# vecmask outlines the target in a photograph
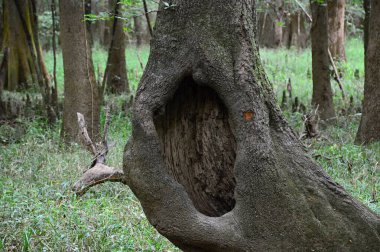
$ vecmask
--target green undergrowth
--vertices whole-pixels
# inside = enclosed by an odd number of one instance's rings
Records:
[[[138,201],[129,188],[120,184],[104,184],[92,189],[81,198],[77,198],[71,191],[71,187],[91,162],[92,156],[81,147],[77,145],[65,146],[61,143],[59,136],[59,124],[52,128],[46,128],[44,120],[37,120],[17,122],[18,126],[25,128],[25,135],[15,142],[0,147],[0,248],[17,251],[127,251],[175,251],[175,247],[149,225]],[[115,146],[111,149],[107,162],[109,165],[122,168],[122,151],[131,131],[130,120],[123,115],[114,113],[111,118],[110,143]],[[0,129],[0,135],[4,135],[10,126],[2,125]]]
[[[311,53],[311,49],[301,50],[294,49],[290,50],[283,48],[274,50],[263,49],[259,51],[267,74],[269,79],[273,85],[275,94],[279,102],[282,98],[282,92],[286,90],[289,79],[291,80],[293,91],[293,98],[297,96],[304,105],[309,105],[312,94],[312,78]],[[364,52],[362,38],[353,38],[347,41],[346,46],[347,62],[335,62],[341,76],[341,80],[347,97],[346,101],[342,101],[342,94],[336,81],[331,78],[331,84],[334,95],[334,101],[338,111],[346,107],[351,95],[353,98],[355,107],[360,106],[363,98],[364,68]],[[330,73],[333,75],[332,68]],[[355,71],[358,74],[355,76]]]
[[[136,91],[140,77],[143,71],[141,64],[145,67],[149,54],[149,46],[144,46],[139,49],[132,47],[128,47],[126,51],[126,58],[128,73],[129,84],[132,91]],[[93,48],[92,54],[94,69],[95,74],[97,79],[101,81],[103,77],[107,61],[108,54],[105,49],[98,45]],[[60,50],[56,53],[57,61],[57,74],[58,90],[60,94],[63,94],[64,74],[63,67],[62,54]],[[53,55],[52,51],[45,52],[45,60],[47,68],[50,73],[53,73]]]
[[[22,119],[0,124],[0,250],[11,251],[178,251],[175,247],[150,226],[138,201],[128,187],[113,183],[101,185],[92,189],[79,199],[71,191],[71,186],[91,162],[92,156],[79,145],[64,146],[59,139],[60,124],[48,129],[45,121],[39,117],[32,119]],[[304,141],[308,153],[318,161],[333,179],[346,188],[348,192],[380,215],[379,197],[380,189],[380,143],[365,147],[354,145],[354,139],[360,116],[352,114],[348,116],[339,116],[334,124],[321,130],[321,138]],[[281,49],[276,51],[270,50],[260,50],[267,73],[273,84],[276,95],[280,97],[289,77],[292,79],[294,96],[298,96],[303,103],[308,104],[311,96],[311,79],[307,74],[311,61],[309,50],[302,51]],[[115,167],[122,167],[122,154],[124,146],[131,133],[130,119],[120,110],[124,98],[108,96],[107,101],[113,109],[111,118],[110,141],[114,143],[107,160],[108,164]],[[353,95],[358,105],[362,99],[363,81],[362,43],[358,40],[349,40],[347,48],[348,63],[340,63],[347,95]],[[135,90],[142,72],[135,48],[127,51],[128,72],[132,89]],[[298,133],[302,132],[302,114],[285,111],[289,122]],[[107,52],[97,47],[94,52],[95,69],[99,66],[102,72],[106,63]],[[58,54],[58,78],[61,95],[63,91],[63,72],[60,52]],[[346,104],[341,101],[339,90],[333,82],[337,107],[345,108]],[[142,62],[146,63],[149,52],[148,48],[142,48],[141,53]],[[52,56],[50,52],[45,55],[48,69],[52,70]],[[354,75],[355,69],[359,70],[359,80]]]

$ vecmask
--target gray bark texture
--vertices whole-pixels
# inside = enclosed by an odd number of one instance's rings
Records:
[[[311,29],[312,53],[313,90],[312,101],[313,106],[318,107],[320,118],[323,120],[335,117],[335,112],[333,102],[333,96],[330,79],[330,63],[328,51],[329,50],[328,25],[328,14],[326,4],[320,4],[311,0],[311,6],[313,22]]]
[[[85,118],[91,139],[97,139],[99,132],[100,109],[99,100],[99,90],[95,80],[91,52],[90,44],[87,40],[88,33],[87,32],[86,24],[83,20],[85,9],[83,1],[66,0],[60,1],[61,43],[64,68],[64,101],[63,124],[63,129],[62,134],[67,142],[77,141],[79,132],[77,121],[77,112],[83,114]]]
[[[365,144],[380,140],[380,81],[379,83],[380,75],[379,67],[380,65],[380,4],[378,1],[371,1],[369,21],[368,42],[365,55],[365,80],[364,91],[363,112],[356,140],[357,144]]]
[[[125,180],[138,198],[150,223],[162,234],[184,251],[378,251],[380,247],[380,218],[346,193],[343,188],[332,180],[306,153],[302,145],[283,117],[275,101],[274,96],[261,64],[255,38],[255,0],[219,0],[173,0],[174,7],[165,10],[161,2],[151,47],[151,54],[139,86],[133,108],[133,132],[124,152],[124,166]]]

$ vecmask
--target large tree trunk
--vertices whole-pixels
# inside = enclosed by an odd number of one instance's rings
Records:
[[[165,5],[161,3],[151,47],[151,55],[139,87],[133,109],[133,133],[125,149],[124,166],[126,181],[138,198],[150,223],[162,234],[180,248],[186,251],[376,251],[380,248],[380,218],[351,197],[322,170],[305,152],[297,137],[287,124],[276,104],[271,86],[268,82],[261,64],[255,39],[254,0],[237,1],[225,0],[216,1],[206,0],[175,0],[173,9],[164,10]]]
[[[346,60],[345,45],[345,12],[346,0],[328,0],[328,9],[329,31],[329,48],[332,56],[337,59]]]
[[[112,30],[110,47],[109,48],[107,65],[103,81],[106,85],[107,89],[110,93],[115,93],[119,94],[125,92],[129,93],[128,76],[127,78],[126,60],[125,55],[126,41],[125,34],[123,28],[123,21],[118,18],[122,13],[122,5],[118,4],[118,0],[109,0],[113,3],[114,11],[114,15],[113,26]]]
[[[78,136],[79,130],[77,123],[77,112],[82,113],[87,121],[90,137],[94,139],[98,138],[99,128],[99,91],[95,80],[92,59],[90,44],[87,40],[88,35],[86,25],[83,21],[85,10],[84,1],[71,1],[60,1],[61,44],[64,67],[64,103],[63,126],[62,136],[68,141],[76,141]]]
[[[380,3],[377,1],[371,1],[371,11],[369,20],[368,43],[365,56],[365,82],[364,91],[363,112],[359,129],[357,135],[356,142],[360,144],[365,143],[370,143],[376,141],[380,141],[380,70],[380,59],[379,55],[380,47]]]
[[[313,106],[317,107],[321,118],[323,120],[335,117],[335,112],[333,102],[333,97],[330,80],[330,71],[329,69],[330,63],[328,51],[328,24],[327,7],[323,4],[312,1],[311,5],[313,21],[311,29],[312,51],[312,61],[313,83],[313,89],[312,102]]]

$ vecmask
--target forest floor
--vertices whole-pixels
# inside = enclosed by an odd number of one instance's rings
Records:
[[[32,119],[19,119],[12,122],[0,124],[0,251],[165,251],[178,251],[175,247],[150,226],[138,201],[128,187],[114,183],[104,184],[92,189],[80,199],[71,192],[71,187],[91,162],[92,156],[79,145],[65,146],[60,141],[60,123],[51,128],[47,127],[45,120],[36,117]],[[340,91],[336,83],[332,80],[338,116],[335,123],[321,131],[321,138],[303,141],[307,150],[337,182],[346,188],[348,192],[380,215],[379,197],[380,193],[380,143],[365,147],[353,144],[360,117],[356,113],[362,100],[364,73],[362,42],[357,39],[351,39],[347,45],[347,62],[338,64],[347,95],[353,97],[353,112],[347,115],[348,102],[342,101]],[[261,54],[267,73],[279,102],[290,78],[293,89],[293,97],[297,96],[302,103],[309,104],[312,90],[310,50],[300,51],[293,49],[266,50],[262,49]],[[108,164],[115,167],[122,167],[122,154],[124,146],[131,132],[130,120],[121,109],[124,97],[106,97],[113,109],[111,119],[110,138],[115,144],[108,157]],[[131,88],[135,91],[142,72],[136,49],[127,49],[127,58]],[[300,135],[303,131],[302,114],[293,113],[288,109],[284,112],[289,122]],[[96,48],[93,55],[95,68],[103,72],[107,56],[106,51]],[[58,72],[59,92],[63,93],[63,72],[61,55],[58,54]],[[148,48],[143,48],[140,54],[142,61],[146,63],[149,52]],[[46,53],[47,68],[52,72],[52,54]]]

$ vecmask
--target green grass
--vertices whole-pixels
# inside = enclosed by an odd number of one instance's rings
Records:
[[[154,249],[160,251],[175,251],[174,246],[158,233],[154,228],[150,226],[143,213],[140,204],[128,187],[117,184],[105,184],[93,189],[81,198],[77,198],[71,191],[71,187],[74,182],[91,162],[91,155],[78,145],[63,146],[59,138],[59,124],[51,129],[45,128],[45,122],[37,120],[32,122],[24,122],[18,127],[26,127],[26,133],[19,142],[13,143],[0,147],[0,247],[13,248],[17,251],[21,250],[76,251],[149,251]],[[117,144],[112,150],[108,158],[108,164],[121,168],[123,147],[130,134],[131,128],[129,121],[122,115],[113,114],[112,118],[111,133],[110,138]],[[0,129],[1,134],[5,132],[4,125]]]
[[[270,80],[274,87],[274,91],[278,100],[282,98],[282,91],[286,89],[289,78],[291,79],[294,96],[298,96],[305,105],[309,104],[312,94],[312,85],[311,50],[309,49],[299,51],[295,49],[290,50],[284,49],[270,50],[265,49],[260,50],[261,57],[265,67],[266,72]],[[347,58],[347,62],[337,62],[337,66],[340,70],[342,76],[341,80],[348,97],[352,95],[355,101],[355,105],[359,106],[363,97],[364,69],[364,52],[362,38],[354,38],[347,41],[346,48]],[[332,78],[331,82],[333,90],[335,103],[338,108],[341,108],[344,104],[341,97],[341,92],[336,82]],[[354,75],[356,69],[359,70],[360,79],[356,79]]]
[[[32,120],[21,119],[9,125],[0,125],[0,250],[31,251],[176,251],[176,248],[149,225],[138,201],[127,186],[112,183],[101,185],[92,189],[82,198],[77,198],[71,191],[71,187],[91,161],[91,155],[78,145],[64,146],[59,139],[59,123],[52,128],[47,128],[44,120],[36,118]],[[372,202],[374,196],[379,199],[375,192],[380,192],[380,144],[364,147],[354,145],[353,143],[359,120],[358,116],[338,117],[337,123],[322,131],[322,139],[305,141],[308,150],[334,179],[341,184],[353,195],[380,215],[380,204]],[[270,50],[260,50],[266,70],[273,84],[276,95],[280,98],[288,78],[292,79],[294,92],[305,104],[309,103],[311,95],[311,79],[306,75],[311,62],[309,50],[302,51],[281,49],[276,51]],[[363,86],[363,54],[361,40],[349,40],[347,47],[348,62],[339,64],[344,74],[343,79],[347,93],[355,96],[357,104],[361,101]],[[130,120],[116,108],[112,115],[110,137],[115,144],[108,157],[108,164],[117,167],[122,167],[122,154],[123,148],[131,132]],[[135,48],[126,51],[131,87],[135,91],[142,72]],[[107,55],[103,49],[96,48],[93,55],[95,68],[100,67],[100,72],[104,72]],[[300,114],[286,111],[286,115],[290,123],[298,132],[302,132],[302,120]],[[63,72],[61,54],[58,53],[58,78],[60,95],[63,93]],[[344,106],[340,99],[340,94],[335,83],[333,83],[337,106]],[[144,64],[148,59],[149,48],[142,48],[141,57]],[[52,70],[52,56],[50,52],[46,54],[47,69]],[[353,77],[355,69],[359,69],[361,78],[357,80]]]
[[[142,70],[139,59],[138,55],[140,55],[140,59],[145,67],[149,54],[149,47],[142,47],[139,51],[134,47],[129,47],[126,51],[126,57],[128,73],[128,77],[131,90],[136,91],[138,84],[140,78],[142,74]],[[93,54],[92,54],[95,73],[98,79],[98,72],[102,80],[107,61],[108,53],[101,47],[96,45],[93,50]],[[57,76],[58,88],[59,94],[63,94],[64,75],[63,66],[62,55],[61,51],[57,51]],[[45,53],[45,61],[49,72],[53,74],[53,55],[52,51],[50,51]]]

